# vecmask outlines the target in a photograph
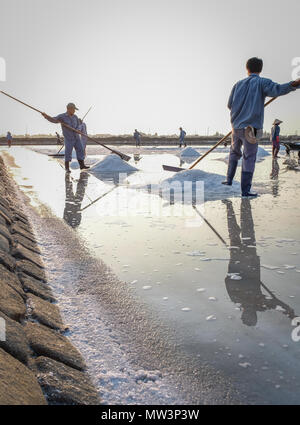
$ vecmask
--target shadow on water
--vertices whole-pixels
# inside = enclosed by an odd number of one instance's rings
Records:
[[[244,325],[251,326],[256,326],[258,318],[256,313],[280,308],[280,311],[291,319],[296,316],[293,309],[276,297],[266,286],[261,280],[260,265],[260,258],[257,253],[254,224],[251,207],[251,200],[242,198],[240,210],[240,227],[238,224],[231,200],[222,200],[227,208],[227,220],[230,243],[230,259],[228,267],[228,273],[225,279],[226,289],[231,300],[235,303],[240,305],[242,313],[241,318]],[[263,290],[268,291],[268,295],[263,294]]]
[[[82,217],[81,210],[81,206],[83,199],[85,195],[85,191],[88,183],[89,174],[85,172],[82,172],[76,186],[76,192],[74,193],[73,181],[70,174],[66,174],[65,181],[65,193],[66,195],[64,212],[63,217],[67,224],[69,224],[72,228],[76,228],[80,225]]]

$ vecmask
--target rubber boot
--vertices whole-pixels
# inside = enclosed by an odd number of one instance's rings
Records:
[[[65,161],[65,169],[66,173],[70,173],[71,172],[70,169],[69,164],[71,163],[69,161]]]
[[[232,182],[235,175],[238,163],[238,161],[230,161],[228,165],[227,178],[227,180],[223,182],[222,183],[222,184],[230,186],[232,185]]]
[[[80,166],[81,171],[82,170],[91,168],[89,166],[85,165],[84,160],[78,160],[78,162]]]
[[[257,197],[257,193],[250,192],[252,183],[253,174],[252,172],[248,172],[242,171],[241,180],[241,184],[242,196],[245,197]]]

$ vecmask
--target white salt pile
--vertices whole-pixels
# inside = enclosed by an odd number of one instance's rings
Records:
[[[268,151],[260,146],[258,146],[257,157],[256,156],[258,162],[262,161],[265,157],[272,155]],[[228,163],[229,157],[229,155],[228,155],[224,158],[217,158],[217,160],[223,161],[227,163]],[[242,158],[241,158],[239,162],[239,166],[241,164]]]
[[[192,157],[196,158],[200,156],[200,155],[196,150],[191,147],[186,147],[188,148],[183,149],[180,154],[181,157],[187,157],[192,158]]]
[[[226,186],[222,185],[222,181],[224,181],[224,175],[220,175],[215,173],[210,173],[197,169],[188,170],[179,172],[175,174],[171,177],[167,179],[162,182],[162,189],[167,188],[170,184],[172,188],[176,193],[177,187],[180,192],[184,186],[184,182],[197,182],[204,181],[204,192],[211,192],[224,193],[235,192],[240,193],[240,183],[234,181],[232,186]]]
[[[136,171],[138,171],[138,169],[132,166],[123,160],[116,154],[111,154],[107,156],[103,159],[103,160],[97,163],[92,167],[91,167],[89,171],[96,174],[99,173],[117,173],[115,172],[124,173],[128,173]]]

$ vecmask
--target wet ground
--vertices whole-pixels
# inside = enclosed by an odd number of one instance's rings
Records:
[[[204,171],[204,192],[200,192],[193,206],[189,201],[184,207],[176,196],[170,199],[159,191],[162,182],[173,174],[162,170],[161,164],[189,167],[178,159],[179,150],[174,148],[141,148],[139,161],[129,161],[141,171],[120,178],[113,175],[96,175],[75,170],[66,179],[61,160],[48,157],[46,153],[55,152],[55,147],[14,148],[1,150],[13,176],[31,202],[27,208],[42,246],[50,283],[70,329],[69,336],[86,358],[90,373],[104,401],[108,403],[255,403],[287,404],[299,403],[299,370],[300,348],[297,335],[297,318],[300,313],[300,232],[299,223],[300,169],[296,155],[287,159],[283,151],[279,160],[273,161],[270,154],[258,161],[253,188],[261,194],[259,198],[251,200],[241,198],[236,187],[231,189],[211,184],[210,174],[222,177],[226,172],[227,149],[222,148],[205,159],[198,168]],[[88,160],[92,165],[107,153],[101,148],[88,146]],[[136,153],[134,148],[123,148],[124,153]],[[196,150],[203,153],[206,149],[202,147]]]

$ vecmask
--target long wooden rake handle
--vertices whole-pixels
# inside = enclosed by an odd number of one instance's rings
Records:
[[[100,145],[114,153],[118,155],[123,159],[129,162],[130,158],[129,156],[118,151],[110,148],[104,144],[99,142],[93,138],[89,136],[77,129],[75,129],[68,125],[62,122],[58,121],[61,125],[76,133],[84,136],[95,143],[99,144]],[[43,114],[43,112],[36,108],[18,99],[3,91],[0,91],[3,94],[8,97],[9,97],[14,100],[35,111],[41,114]]]
[[[193,169],[196,165],[210,153],[226,140],[232,133],[232,131],[231,131],[226,135],[210,149],[203,155],[194,162],[189,168],[189,169]],[[276,99],[278,98],[276,97],[274,97],[265,103],[264,107],[268,106],[271,103]]]

